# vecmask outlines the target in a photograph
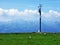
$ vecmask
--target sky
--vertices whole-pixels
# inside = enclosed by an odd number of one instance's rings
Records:
[[[8,23],[9,22],[17,21],[17,20],[20,21],[20,20],[28,21],[28,22],[32,22],[35,21],[35,22],[39,22],[39,12],[38,11],[39,8],[38,7],[40,3],[42,5],[42,25],[43,25],[43,30],[45,30],[45,28],[44,27],[46,27],[49,26],[49,30],[50,28],[52,29],[53,28],[57,29],[57,28],[60,29],[60,28],[58,28],[59,26],[58,25],[60,25],[60,0],[0,0],[0,22],[4,22],[5,23],[5,22]],[[44,26],[43,24],[47,25],[47,26]],[[56,27],[58,27],[56,28]],[[37,23],[36,24],[37,24]],[[52,27],[52,28],[51,27]],[[47,29],[46,29],[47,30]]]
[[[41,0],[41,2],[40,2],[42,5],[43,11],[47,12],[47,11],[51,10],[60,11],[60,7],[59,3],[60,5],[60,0]]]
[[[60,32],[60,28],[59,27],[60,27],[60,5],[59,5],[60,4],[60,0],[41,0],[41,2],[40,2],[42,4],[42,23],[43,23],[48,26],[44,26],[43,24],[42,29],[49,32],[49,31],[53,31],[53,32]],[[44,29],[43,28],[44,28]],[[48,30],[49,30],[49,31]]]
[[[8,9],[13,8],[21,10],[28,9],[37,9],[38,4],[39,6],[40,0],[0,0],[0,8]]]
[[[44,20],[48,23],[52,22],[51,23],[51,24],[55,23],[56,24],[55,22],[60,22],[59,19],[60,21],[60,7],[59,3],[60,5],[60,0],[41,0],[41,2],[40,2],[42,5],[42,17],[43,19],[41,20]],[[51,22],[48,22],[49,21]]]
[[[38,8],[40,1],[39,3],[40,0],[35,1],[37,0],[0,0],[0,32],[23,32],[21,31],[25,32],[28,31],[26,32],[32,31],[36,31],[38,28],[37,24],[39,13],[38,12]],[[36,27],[37,25],[37,29]]]
[[[35,15],[38,14],[38,11],[37,11],[38,10],[38,6],[40,2],[40,0],[0,0],[0,19],[2,19],[2,20],[0,20],[0,21],[4,21],[6,19],[6,20],[10,20],[11,21],[12,20],[12,16],[14,18],[14,17],[16,18],[18,17],[21,18],[23,16],[25,18],[25,17],[30,17],[30,20],[33,17],[31,15],[34,15],[35,14]],[[28,14],[31,14],[28,16]],[[25,15],[25,16],[22,15]],[[27,16],[26,16],[27,15]],[[33,16],[34,17],[34,16]],[[9,18],[8,18],[9,17]],[[27,18],[26,19],[27,19]]]

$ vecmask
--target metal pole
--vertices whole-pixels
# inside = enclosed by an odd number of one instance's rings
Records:
[[[39,17],[40,23],[40,33],[41,31],[41,3],[39,6],[39,10],[40,18]]]

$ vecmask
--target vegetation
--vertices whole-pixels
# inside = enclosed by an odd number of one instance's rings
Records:
[[[0,37],[0,45],[60,45],[60,33],[9,33],[7,34],[8,33],[3,34],[5,33],[2,34],[1,32]]]

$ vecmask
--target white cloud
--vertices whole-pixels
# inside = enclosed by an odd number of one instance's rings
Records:
[[[47,24],[52,24],[50,25],[55,24],[57,24],[54,22],[60,22],[60,12],[52,10],[50,10],[46,13],[43,12],[42,15],[42,21]]]
[[[14,19],[20,18],[24,20],[34,20],[32,19],[36,18],[37,14],[38,16],[38,11],[36,10],[29,10],[27,9],[23,11],[19,11],[18,9],[4,9],[0,8],[0,17],[3,17],[1,18],[0,18],[2,22],[3,21],[5,20],[6,22],[8,19],[8,17],[13,20]],[[6,18],[5,19],[5,17],[6,17]],[[7,20],[6,19],[7,17]]]
[[[26,9],[25,11],[24,9],[24,13],[31,14],[38,14],[37,10],[30,10]]]
[[[38,14],[38,11],[36,10],[30,10],[26,9],[23,11],[18,12],[19,15],[31,15]]]
[[[18,9],[4,9],[0,8],[0,15],[6,13],[7,15],[11,15],[12,16],[18,14],[19,15],[24,14],[22,15],[29,14],[38,14],[38,11],[36,10],[29,10],[27,9],[23,11],[19,11]]]
[[[19,13],[20,12],[16,9],[9,9],[7,13],[7,15],[13,16]]]
[[[4,11],[1,7],[0,10],[0,15],[2,15]]]
[[[8,18],[12,20],[15,18],[16,19],[16,18],[20,18],[24,20],[34,20],[34,19],[38,19],[39,18],[39,13],[38,13],[38,10],[28,10],[28,9],[25,9],[24,11],[19,11],[18,9],[2,9],[2,8],[0,8],[0,17],[2,17],[2,18],[0,18],[0,20],[2,19],[2,20],[5,20],[5,21],[9,19],[6,17],[5,19],[3,15],[11,16]],[[60,22],[60,12],[57,11],[51,10],[48,11],[46,14],[45,12],[42,12],[42,20],[43,22],[45,21],[45,22],[47,22],[47,23],[53,23],[57,21]],[[5,20],[6,19],[6,20]]]

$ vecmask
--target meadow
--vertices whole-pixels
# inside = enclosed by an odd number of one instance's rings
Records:
[[[60,45],[60,33],[0,33],[0,45]]]

